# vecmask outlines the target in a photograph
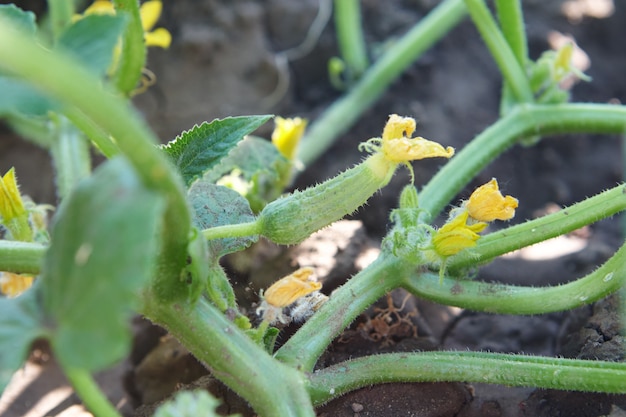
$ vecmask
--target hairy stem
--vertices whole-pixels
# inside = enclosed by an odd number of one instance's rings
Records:
[[[37,243],[13,241],[4,240],[0,240],[0,271],[17,273],[38,274],[41,270],[41,266],[47,247]]]
[[[349,74],[352,80],[358,79],[366,70],[369,64],[366,47],[364,42],[361,21],[360,5],[359,0],[334,0],[334,9],[335,24],[339,46],[342,57],[348,68]]]
[[[375,384],[390,382],[419,382],[450,381],[501,384],[509,386],[527,386],[557,389],[616,393],[626,393],[626,364],[621,363],[554,358],[506,354],[471,352],[420,352],[416,353],[396,353],[371,356],[345,361],[311,374],[309,391],[314,404],[319,405],[350,391]]]
[[[544,105],[527,104],[518,106],[485,130],[470,142],[450,160],[442,168],[428,183],[420,193],[420,207],[428,211],[434,219],[460,190],[489,163],[493,161],[497,156],[514,144],[518,139],[528,135],[542,135],[558,133],[611,133],[620,134],[626,131],[626,106],[603,104],[572,104]]]
[[[414,295],[447,305],[479,311],[502,314],[529,315],[568,310],[589,304],[619,290],[626,280],[626,245],[624,245],[607,261],[599,268],[582,278],[565,284],[551,287],[527,287],[445,278],[440,285],[439,274],[414,272],[405,276],[403,287]]]

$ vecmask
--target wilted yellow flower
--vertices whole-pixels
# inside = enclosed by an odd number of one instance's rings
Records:
[[[15,169],[11,168],[3,177],[0,177],[0,215],[5,223],[19,217],[27,216],[27,212],[25,208],[20,194],[18,188],[15,175]]]
[[[411,136],[415,130],[416,126],[415,119],[408,117],[403,117],[393,114],[390,117],[383,131],[382,138],[382,145],[381,149],[387,159],[393,162],[402,163],[409,161],[437,157],[442,157],[449,158],[454,155],[454,149],[450,147],[445,148],[437,142],[430,141],[421,137],[412,138]]]
[[[31,287],[35,277],[28,275],[21,275],[13,273],[7,272],[0,272],[0,292],[9,297],[15,297]]]
[[[266,302],[275,307],[285,307],[291,304],[300,298],[320,289],[322,285],[318,282],[311,278],[314,271],[312,267],[303,267],[276,282],[265,291],[264,296]]]
[[[381,152],[385,159],[391,163],[396,164],[405,164],[410,168],[409,161],[417,160],[436,157],[442,157],[449,158],[454,155],[454,149],[451,147],[444,147],[438,143],[419,137],[412,138],[411,136],[415,130],[416,126],[415,119],[408,117],[402,117],[396,114],[392,114],[384,128],[382,138],[373,138],[360,145],[360,149],[363,149],[369,152]]]
[[[474,223],[470,225],[467,224],[468,216],[468,211],[463,211],[436,231],[432,239],[432,243],[435,251],[438,255],[444,258],[457,254],[462,250],[476,245],[476,242],[480,237],[479,233],[487,227],[487,223],[481,222]]]
[[[275,119],[275,127],[271,137],[272,142],[284,157],[291,161],[295,158],[297,147],[303,135],[307,125],[307,120],[299,117],[293,118],[284,118],[277,116]]]
[[[465,206],[471,218],[481,222],[490,222],[496,220],[508,220],[514,217],[516,208],[518,207],[518,200],[510,195],[503,196],[499,190],[497,181],[494,177],[492,180],[476,189],[471,195]]]
[[[140,15],[146,46],[155,46],[163,48],[168,48],[171,43],[171,34],[166,29],[162,28],[152,29],[160,17],[162,10],[162,2],[158,0],[151,0],[143,3],[140,7]],[[105,0],[97,0],[86,9],[82,15],[75,16],[73,20],[77,20],[84,16],[92,14],[115,14],[115,9],[111,1]]]

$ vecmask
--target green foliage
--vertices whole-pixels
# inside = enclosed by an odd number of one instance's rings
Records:
[[[35,286],[19,297],[12,299],[0,298],[0,394],[3,390],[15,371],[22,365],[28,354],[31,343],[38,337],[42,336],[44,332],[41,322],[41,309],[37,299],[37,287]]]
[[[208,417],[217,417],[222,416],[216,410],[221,402],[204,390],[197,390],[195,391],[183,391],[176,394],[175,398],[166,402],[159,407],[153,417],[195,417],[199,416]],[[240,414],[235,415],[230,415],[230,417],[236,417]]]
[[[114,55],[114,50],[126,25],[126,20],[124,15],[89,15],[77,21],[68,27],[61,35],[58,41],[59,48],[68,52],[76,58],[84,65],[102,77],[113,61]]]
[[[5,19],[15,26],[16,29],[21,31],[25,34],[34,36],[37,30],[36,21],[36,17],[34,13],[29,11],[25,11],[12,4],[2,4],[0,7],[0,19]]]
[[[194,224],[201,229],[206,229],[217,226],[255,221],[255,217],[250,208],[248,201],[238,193],[226,187],[213,184],[203,179],[194,183],[188,191],[188,199],[193,211]],[[242,250],[258,240],[258,236],[245,236],[247,237],[235,238],[216,239],[208,242],[208,246],[211,258],[216,260],[220,257],[230,253]]]
[[[153,192],[146,190],[126,161],[120,158],[109,161],[86,180],[82,182],[60,207],[51,231],[52,243],[46,255],[41,286],[45,311],[52,335],[52,345],[59,360],[66,366],[96,370],[101,369],[120,359],[126,352],[130,342],[130,334],[127,322],[139,290],[148,280],[153,272],[158,246],[156,239],[160,217],[164,207],[162,198]]]
[[[217,165],[205,174],[204,178],[211,182],[219,182],[237,190],[237,185],[228,183],[239,180],[244,183],[247,189],[238,191],[247,198],[254,213],[262,210],[265,205],[279,197],[288,181],[292,167],[291,162],[286,159],[271,142],[257,137],[249,136],[243,140]],[[234,175],[238,178],[228,178]]]
[[[270,114],[261,116],[250,116],[230,117],[222,119],[217,119],[209,123],[204,123],[184,132],[173,140],[160,148],[166,153],[178,169],[184,181],[187,186],[219,163],[244,137],[255,130],[271,118]]]

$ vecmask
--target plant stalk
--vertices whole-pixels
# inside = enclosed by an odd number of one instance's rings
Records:
[[[37,243],[13,241],[4,240],[0,240],[0,271],[29,274],[35,275],[40,273],[44,255],[47,251],[47,247]]]
[[[359,0],[334,0],[334,13],[338,42],[342,58],[348,68],[349,74],[351,80],[358,80],[367,69],[369,62],[362,29],[360,5]]]
[[[337,137],[341,135],[351,127],[365,110],[386,91],[390,83],[394,80],[425,51],[450,31],[461,19],[465,14],[465,7],[462,0],[444,0],[423,19],[389,49],[383,56],[366,71],[361,79],[353,87],[350,92],[331,105],[309,128],[298,149],[297,159],[307,167],[329,148]]]
[[[86,370],[62,366],[64,373],[74,388],[76,392],[86,406],[95,416],[102,417],[121,417],[121,414],[115,409],[97,385],[90,374]]]
[[[147,52],[144,37],[144,33],[140,13],[139,0],[112,0],[117,12],[121,11],[126,13],[130,18],[125,30],[123,37],[122,49],[118,66],[115,73],[114,82],[118,90],[126,96],[130,96],[137,87],[140,79],[142,70],[146,62]]]
[[[528,386],[544,388],[615,393],[626,393],[626,364],[622,363],[541,357],[520,355],[473,352],[416,352],[414,353],[394,353],[363,357],[342,362],[311,374],[309,391],[314,404],[319,405],[348,392],[360,388],[387,382],[417,382],[450,381],[499,384],[510,386]]]
[[[525,287],[475,281],[445,278],[440,285],[438,274],[413,271],[405,277],[404,288],[415,295],[439,303],[479,311],[500,314],[533,315],[573,309],[601,299],[619,290],[626,280],[626,245],[624,245],[608,260],[599,268],[584,277],[565,284],[549,287]]]

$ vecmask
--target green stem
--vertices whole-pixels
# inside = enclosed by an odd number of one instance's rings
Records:
[[[139,0],[112,0],[117,12],[121,11],[127,13],[130,18],[125,30],[123,38],[122,50],[118,66],[116,70],[114,82],[118,90],[122,93],[128,96],[137,88],[141,76],[141,72],[146,62],[147,53],[139,8]]]
[[[201,232],[206,239],[209,240],[224,238],[229,238],[251,236],[260,234],[261,224],[257,221],[237,224],[231,224],[213,227],[208,229],[205,229]]]
[[[121,415],[113,406],[102,392],[88,372],[82,369],[70,368],[62,366],[66,376],[78,395],[90,411],[95,415],[99,417],[121,417]]]
[[[571,206],[549,215],[492,233],[480,238],[476,246],[448,259],[446,266],[450,270],[470,267],[490,260],[500,255],[570,232],[579,228],[615,214],[626,209],[626,186],[622,184]]]
[[[56,173],[56,181],[58,196],[62,199],[68,196],[77,184],[83,179],[89,176],[91,172],[91,163],[88,143],[78,130],[63,116],[51,115],[51,119],[55,126],[55,139],[52,143],[50,149]]]
[[[48,5],[51,29],[55,40],[59,38],[61,34],[70,23],[75,11],[74,0],[48,0]]]
[[[334,15],[339,47],[342,57],[348,68],[350,80],[357,80],[366,71],[369,64],[361,23],[361,19],[360,4],[359,0],[334,0]]]
[[[462,0],[444,0],[427,16],[423,19],[396,43],[373,65],[369,69],[349,93],[334,103],[311,125],[298,150],[297,159],[308,165],[318,158],[327,149],[331,146],[334,140],[350,128],[358,118],[388,87],[407,67],[458,23],[465,13],[465,8]]]
[[[619,290],[626,280],[626,245],[624,245],[607,261],[598,269],[584,277],[568,283],[552,287],[525,287],[446,278],[439,284],[439,274],[414,272],[405,277],[404,288],[416,295],[442,304],[491,313],[523,315],[540,314],[573,309],[591,303]]]
[[[148,296],[142,313],[156,323],[164,326],[198,359],[208,367],[213,375],[250,403],[254,410],[262,416],[301,416],[311,417],[315,415],[305,386],[306,380],[303,374],[277,361],[255,343],[213,306],[202,299],[193,305],[180,303],[166,304],[159,302]]]
[[[518,102],[523,103],[529,103],[533,101],[533,94],[524,69],[512,51],[489,10],[483,0],[464,0],[470,15],[492,55],[512,93]]]
[[[154,283],[160,297],[167,301],[186,296],[186,289],[179,284],[178,277],[184,266],[190,222],[190,213],[186,202],[184,189],[180,178],[163,153],[155,146],[157,139],[133,108],[129,106],[128,102],[109,91],[103,90],[101,81],[83,67],[74,59],[59,52],[51,52],[44,49],[32,40],[23,36],[10,25],[6,20],[2,20],[0,26],[0,67],[18,75],[68,105],[79,109],[105,132],[116,138],[119,148],[131,162],[146,186],[159,191],[166,197],[167,205],[161,234],[164,238],[159,259],[159,282]]]
[[[518,106],[480,134],[444,165],[422,190],[419,197],[421,207],[436,217],[458,192],[488,164],[522,137],[529,135],[543,135],[557,133],[611,133],[620,134],[626,131],[626,106],[603,104],[574,104],[542,105],[527,104]]]
[[[529,386],[543,388],[614,393],[626,393],[626,364],[622,363],[541,357],[520,355],[472,352],[419,352],[417,353],[397,353],[369,356],[342,362],[311,374],[309,391],[314,404],[319,405],[350,391],[380,383],[393,382],[417,382],[452,381],[478,383],[500,384],[510,386]]]
[[[528,55],[527,42],[523,14],[520,0],[496,0],[495,2],[501,31],[519,65],[524,68],[526,64]]]
[[[0,240],[0,271],[19,273],[36,274],[40,273],[44,255],[47,250],[46,246],[36,243],[14,241]]]
[[[105,157],[111,158],[119,153],[119,149],[116,144],[106,132],[104,131],[83,113],[79,110],[75,108],[69,108],[64,111],[65,116],[80,130],[84,133]]]
[[[346,284],[334,291],[330,298],[276,353],[275,357],[281,361],[305,371],[311,371],[319,357],[337,335],[350,325],[355,318],[382,296],[386,293],[398,287],[402,278],[406,273],[405,267],[400,260],[386,254],[380,256],[375,262],[350,279]]]

